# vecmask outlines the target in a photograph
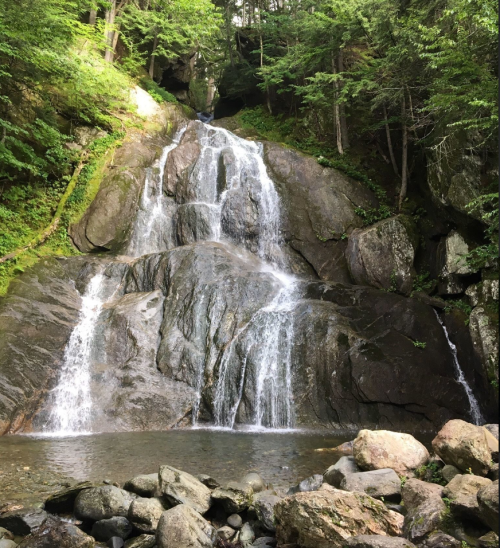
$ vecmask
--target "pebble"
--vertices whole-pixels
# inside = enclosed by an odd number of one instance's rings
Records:
[[[227,522],[229,526],[236,529],[240,529],[242,527],[243,523],[241,516],[238,514],[232,514],[227,518]]]

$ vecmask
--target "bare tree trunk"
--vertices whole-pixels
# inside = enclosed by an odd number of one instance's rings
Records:
[[[385,125],[386,135],[390,158],[393,169],[395,175],[399,177],[398,167],[396,162],[393,148],[392,143],[388,121],[387,110],[384,104],[383,110]]]
[[[401,212],[403,201],[405,200],[407,192],[408,176],[407,154],[408,150],[408,137],[406,119],[406,104],[404,90],[403,91],[403,95],[401,108],[402,124],[402,164],[401,187],[399,198],[399,209]]]
[[[345,104],[341,102],[340,107],[340,119],[342,139],[343,150],[345,151],[350,147],[348,133],[347,122],[345,112]],[[340,49],[338,57],[338,66],[339,72],[344,72],[343,53]],[[343,83],[339,81],[339,89],[343,88]]]
[[[344,153],[342,142],[342,127],[340,119],[340,110],[338,102],[337,103],[338,95],[339,83],[335,80],[333,84],[334,90],[334,120],[336,131],[336,137],[337,147],[339,154],[343,155]],[[333,74],[337,74],[337,70],[335,60],[332,55],[332,70]]]
[[[158,36],[156,32],[155,34],[150,62],[149,71],[150,78],[151,76],[152,80],[154,76],[155,58],[155,54],[158,44]]]
[[[114,42],[114,24],[116,13],[116,0],[111,0],[111,5],[109,9],[105,11],[105,46],[106,48],[104,56],[105,61],[111,63],[113,62],[114,52],[113,44]]]
[[[96,9],[92,9],[90,10],[89,19],[89,25],[93,26],[96,24],[97,16],[97,11]]]
[[[208,81],[207,93],[206,104],[207,111],[210,112],[213,110],[213,102],[215,94],[215,81],[213,77],[210,77]]]

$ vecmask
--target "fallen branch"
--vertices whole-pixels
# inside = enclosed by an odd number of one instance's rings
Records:
[[[85,151],[82,156],[78,165],[74,172],[72,177],[64,193],[59,202],[51,222],[44,230],[31,240],[28,244],[17,249],[7,254],[0,258],[0,264],[13,259],[17,257],[28,250],[38,246],[47,240],[57,229],[59,225],[61,216],[67,201],[71,195],[77,183],[79,175],[90,152]]]

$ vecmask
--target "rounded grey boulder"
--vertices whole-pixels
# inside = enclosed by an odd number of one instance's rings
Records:
[[[156,542],[158,548],[212,548],[217,538],[217,530],[197,512],[192,507],[185,504],[181,504],[171,509],[164,512],[159,521],[156,533]]]
[[[126,491],[113,486],[107,485],[106,486],[87,489],[79,493],[75,501],[74,513],[77,518],[86,521],[98,521],[108,519],[117,516],[126,517],[130,506],[134,497]]]
[[[262,492],[265,488],[265,485],[263,479],[258,473],[252,472],[245,475],[241,481],[241,483],[250,485],[254,493]]]
[[[124,517],[117,517],[119,516],[105,519],[95,522],[91,531],[91,535],[98,541],[106,542],[113,537],[118,537],[125,540],[131,535],[133,528],[130,522]]]

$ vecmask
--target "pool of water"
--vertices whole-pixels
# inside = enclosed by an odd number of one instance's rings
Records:
[[[193,474],[208,474],[221,482],[239,479],[249,471],[256,471],[276,488],[284,489],[315,473],[323,473],[326,468],[337,461],[340,455],[326,451],[316,451],[321,448],[332,448],[354,437],[330,433],[294,431],[273,432],[223,431],[202,429],[153,432],[108,433],[56,438],[21,435],[0,437],[0,467],[28,467],[32,470],[44,469],[72,477],[79,480],[100,480],[107,479],[121,483],[136,475],[157,472],[160,465],[168,464]]]

